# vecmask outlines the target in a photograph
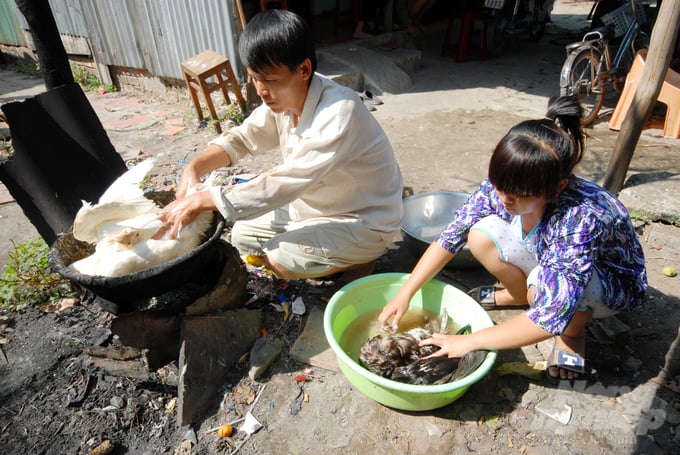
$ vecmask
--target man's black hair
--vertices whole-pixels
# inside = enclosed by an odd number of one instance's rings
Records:
[[[311,29],[305,20],[291,11],[280,9],[271,9],[259,13],[251,19],[244,30],[239,42],[239,53],[242,64],[256,73],[264,73],[278,66],[284,65],[293,71],[308,57],[312,64],[312,71],[316,71],[317,64],[315,51]]]

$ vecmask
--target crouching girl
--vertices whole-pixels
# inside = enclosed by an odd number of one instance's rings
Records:
[[[581,109],[576,98],[560,97],[551,100],[544,119],[524,121],[513,127],[497,145],[490,160],[488,177],[457,212],[451,222],[435,239],[423,255],[398,293],[379,314],[379,323],[397,325],[408,308],[411,298],[428,281],[433,278],[466,243],[475,257],[500,283],[496,286],[482,286],[471,293],[486,309],[525,307],[526,312],[492,327],[467,335],[436,334],[420,343],[442,347],[433,356],[461,357],[472,350],[517,348],[555,337],[554,348],[548,360],[548,376],[557,379],[574,379],[585,372],[585,327],[590,320],[633,309],[642,302],[648,285],[643,252],[626,209],[613,195],[594,183],[574,174],[573,170],[582,158],[584,143],[580,125]]]

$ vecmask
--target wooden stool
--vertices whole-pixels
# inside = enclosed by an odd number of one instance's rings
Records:
[[[203,113],[198,96],[199,91],[204,99],[213,120],[218,120],[216,110],[211,97],[212,92],[221,90],[226,102],[231,103],[227,90],[228,85],[235,95],[242,113],[246,115],[246,103],[228,59],[212,50],[206,50],[182,62],[181,67],[190,95],[198,115],[199,121],[203,120]],[[219,120],[215,124],[215,128],[218,133],[222,132]],[[210,82],[214,78],[217,82]]]
[[[450,17],[444,39],[441,52],[441,56],[445,56],[448,51],[455,51],[456,55],[456,61],[461,62],[465,60],[468,54],[473,53],[479,54],[480,58],[486,58],[487,48],[487,44],[486,40],[487,30],[486,14],[485,11],[453,11]],[[470,44],[475,23],[482,21],[480,41],[479,47],[471,48]],[[458,43],[454,45],[451,44],[451,36],[453,29],[453,25],[457,19],[460,23],[460,31]]]

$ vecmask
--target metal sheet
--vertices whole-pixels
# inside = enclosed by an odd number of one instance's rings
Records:
[[[180,62],[206,49],[212,49],[229,58],[239,78],[243,73],[237,63],[236,40],[233,4],[222,0],[207,0],[187,2],[180,0],[118,0],[112,1],[97,0],[83,4],[85,14],[90,30],[90,36],[93,47],[99,54],[99,61],[103,64],[145,69],[154,76],[181,79]]]
[[[245,74],[238,62],[237,49],[237,14],[232,0],[88,0],[50,0],[50,6],[60,34],[70,36],[73,42],[79,37],[86,38],[90,42],[95,59],[99,64],[147,70],[152,77],[182,79],[180,62],[209,48],[229,58],[240,83],[245,80]],[[20,29],[28,30],[28,24],[12,0],[0,0],[0,43],[28,46]]]

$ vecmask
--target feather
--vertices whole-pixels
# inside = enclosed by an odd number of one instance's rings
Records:
[[[144,196],[141,185],[144,180],[151,172],[155,165],[155,159],[151,158],[139,163],[131,168],[115,180],[100,197],[99,203],[118,202],[124,202]]]
[[[116,234],[130,225],[121,224],[139,216],[146,216],[147,222],[150,217],[160,217],[161,208],[157,204],[145,197],[140,185],[144,179],[151,171],[155,163],[155,159],[148,159],[131,168],[115,180],[100,197],[96,206],[84,200],[83,205],[76,215],[73,226],[73,236],[79,240],[96,244],[107,236]]]
[[[187,254],[200,245],[215,215],[211,212],[202,212],[192,223],[181,227],[176,239],[167,239],[168,232],[160,239],[152,239],[153,235],[164,225],[160,218],[162,208],[146,197],[140,187],[141,183],[152,169],[155,162],[151,159],[142,162],[128,171],[116,180],[105,192],[95,206],[85,201],[74,222],[73,234],[76,239],[95,244],[95,250],[93,254],[70,265],[71,268],[84,275],[111,277],[119,277],[157,266]],[[208,187],[205,182],[190,189],[189,194]]]
[[[370,371],[381,376],[400,382],[425,385],[446,383],[465,376],[476,369],[484,359],[487,351],[472,351],[462,358],[453,358],[443,357],[425,358],[440,349],[435,345],[419,346],[419,341],[431,337],[434,332],[447,333],[448,314],[443,310],[440,321],[432,321],[422,328],[415,328],[405,332],[392,333],[388,335],[379,334],[371,338],[361,346],[359,356],[360,363]],[[458,334],[469,333],[471,327],[467,324],[456,333]]]
[[[156,230],[161,226],[160,217],[161,209],[152,201],[142,196],[143,200],[135,199],[125,202],[110,202],[93,206],[86,202],[76,215],[73,228],[73,234],[76,239],[90,243],[96,244],[106,237],[120,232],[127,227],[135,227],[139,228],[143,225],[149,226],[153,223],[157,225]]]

